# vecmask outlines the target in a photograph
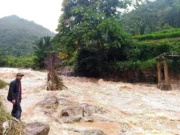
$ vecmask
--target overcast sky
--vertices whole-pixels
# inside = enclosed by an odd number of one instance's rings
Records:
[[[33,21],[49,29],[54,32],[57,27],[59,18],[61,13],[61,6],[62,0],[0,0],[0,18],[11,15],[16,15],[20,17],[28,20]]]

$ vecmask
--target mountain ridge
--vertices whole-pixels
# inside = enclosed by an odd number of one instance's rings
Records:
[[[33,50],[35,40],[36,41],[40,38],[44,36],[47,36],[54,37],[55,34],[46,28],[32,21],[27,20],[19,17],[15,15],[10,15],[12,16],[8,16],[1,18],[0,19],[0,51],[6,54],[6,55],[17,56],[26,56],[33,55]]]

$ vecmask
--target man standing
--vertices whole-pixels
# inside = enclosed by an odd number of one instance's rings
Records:
[[[14,117],[19,120],[20,120],[21,116],[22,108],[21,110],[21,105],[20,105],[22,97],[22,93],[21,80],[24,75],[25,74],[19,73],[17,73],[16,78],[16,79],[11,82],[10,85],[9,91],[7,99],[11,102],[12,102],[13,106],[13,108],[11,114]]]

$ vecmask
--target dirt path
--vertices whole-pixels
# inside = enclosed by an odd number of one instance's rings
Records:
[[[79,135],[73,131],[75,130],[92,129],[99,129],[103,131],[108,135],[120,135],[120,133],[126,135],[180,135],[180,92],[178,89],[171,91],[161,91],[157,89],[155,85],[143,84],[132,84],[120,82],[108,82],[101,80],[91,79],[75,77],[63,77],[64,84],[68,87],[68,90],[59,91],[53,92],[49,92],[45,90],[46,74],[45,72],[41,72],[25,69],[4,68],[0,68],[0,78],[8,82],[12,80],[17,72],[23,72],[25,76],[22,81],[23,92],[22,109],[23,107],[22,121],[27,122],[35,121],[39,121],[49,123],[51,128],[50,135]],[[40,101],[41,101],[46,97],[52,96],[54,95],[58,97],[64,96],[70,100],[81,103],[87,103],[92,104],[105,109],[107,113],[100,116],[104,121],[99,122],[89,123],[84,122],[72,124],[59,124],[51,119],[41,111],[42,110],[35,105]],[[6,101],[7,90],[8,88],[1,90],[0,95],[4,96],[4,105],[10,113],[12,107],[10,103]]]

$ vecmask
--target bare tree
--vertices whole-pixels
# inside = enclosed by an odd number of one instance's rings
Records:
[[[45,60],[45,64],[49,72],[48,71],[47,80],[47,90],[62,90],[64,86],[62,80],[58,75],[57,70],[56,72],[56,67],[59,65],[60,61],[61,61],[56,52],[51,52],[51,54],[50,52]]]

